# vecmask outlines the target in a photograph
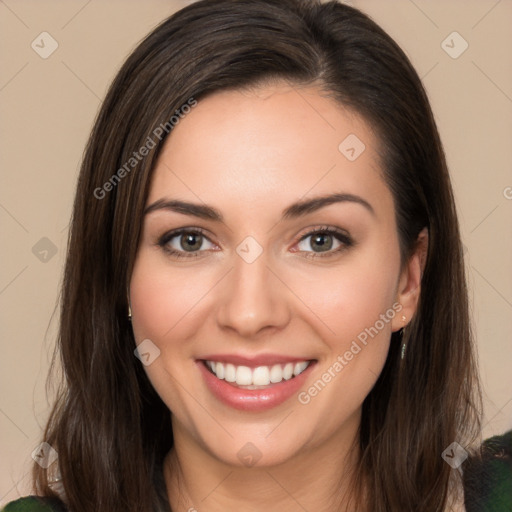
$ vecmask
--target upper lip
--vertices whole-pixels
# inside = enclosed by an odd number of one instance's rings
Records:
[[[252,356],[246,356],[231,354],[212,354],[200,358],[200,360],[213,361],[217,362],[230,363],[236,366],[246,366],[250,367],[267,366],[271,366],[277,364],[283,364],[291,362],[293,363],[313,360],[312,358],[298,357],[276,354],[263,354]]]

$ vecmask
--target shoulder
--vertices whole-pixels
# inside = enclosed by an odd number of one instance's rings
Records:
[[[32,496],[21,498],[6,505],[0,512],[66,512],[66,509],[59,500],[52,498]]]
[[[493,437],[485,441],[482,445],[480,451],[476,456],[470,457],[464,465],[463,477],[464,485],[465,503],[467,512],[474,512],[487,511],[491,512],[498,511],[512,510],[512,430],[502,435]]]

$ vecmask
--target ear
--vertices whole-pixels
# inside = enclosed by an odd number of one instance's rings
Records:
[[[393,318],[392,325],[393,332],[397,331],[409,323],[416,312],[420,295],[422,278],[425,267],[428,250],[429,237],[428,236],[428,230],[425,226],[419,234],[414,247],[413,251],[401,272],[398,285],[396,301],[402,305],[402,308],[397,315]]]

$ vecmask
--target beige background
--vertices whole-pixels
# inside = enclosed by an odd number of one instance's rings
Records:
[[[0,277],[1,337],[0,378],[0,505],[28,491],[28,470],[49,408],[45,394],[45,379],[55,334],[56,318],[50,322],[55,306],[64,258],[67,230],[79,163],[89,130],[106,89],[127,54],[149,30],[188,1],[145,1],[95,0],[83,1],[0,0],[0,98],[2,113],[0,124],[0,164],[2,185],[0,191],[0,219],[2,234]],[[466,253],[472,304],[485,397],[485,437],[512,428],[512,230],[512,31],[512,0],[357,0],[348,2],[371,15],[405,49],[426,85],[444,142],[455,189]],[[58,42],[58,49],[45,60],[30,45],[44,30]],[[452,58],[440,45],[455,30],[470,46],[457,58]],[[461,49],[464,41],[452,36],[447,41],[451,53]]]

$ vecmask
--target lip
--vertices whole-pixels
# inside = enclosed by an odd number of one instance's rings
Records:
[[[314,358],[301,358],[275,354],[262,354],[257,356],[251,357],[229,354],[215,354],[213,355],[208,355],[200,358],[200,360],[206,360],[233,364],[236,366],[247,366],[253,368],[260,366],[271,366],[277,364],[285,364],[289,362],[293,363],[312,360]]]
[[[205,364],[205,360],[196,360],[196,363],[210,392],[219,400],[230,407],[243,411],[258,412],[269,410],[280,405],[298,392],[308,377],[312,369],[316,365],[316,360],[311,360],[310,364],[301,374],[288,380],[284,380],[267,388],[255,390],[239,388],[221,379],[219,379],[211,372],[207,368]],[[248,359],[232,356],[228,359],[218,359],[227,362],[246,360]],[[295,359],[287,357],[283,362],[296,362],[303,361],[306,359]],[[260,359],[256,358],[251,361],[258,361],[259,366],[263,366],[266,364],[260,364]]]

